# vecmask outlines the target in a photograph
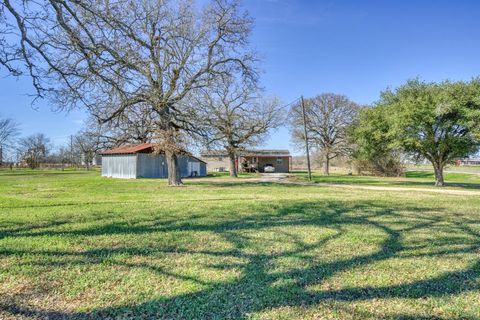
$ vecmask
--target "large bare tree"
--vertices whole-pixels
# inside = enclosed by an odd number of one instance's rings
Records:
[[[325,93],[305,100],[305,108],[307,136],[311,145],[320,152],[323,159],[323,171],[325,175],[329,175],[330,161],[335,158],[342,155],[346,155],[350,149],[349,147],[346,130],[349,126],[356,118],[360,109],[359,105],[349,100],[346,96],[329,93]],[[294,140],[303,142],[305,140],[304,121],[302,106],[298,103],[292,107],[290,114],[291,131]]]
[[[99,0],[51,0],[23,1],[2,0],[2,10],[9,13],[12,22],[10,29],[18,30],[18,45],[12,49],[12,44],[2,45],[0,49],[21,56],[39,96],[48,95],[63,109],[83,107],[102,122],[109,122],[139,104],[145,104],[159,116],[155,126],[165,140],[159,141],[160,147],[166,154],[170,186],[181,184],[176,151],[176,140],[184,132],[196,131],[196,122],[182,104],[185,98],[210,85],[212,81],[225,74],[240,73],[246,77],[255,78],[256,74],[253,67],[255,60],[253,52],[248,48],[248,39],[252,22],[248,15],[240,10],[237,1],[221,0],[211,0],[200,10],[198,4],[188,0],[119,0],[115,1]],[[12,72],[18,70],[9,59],[0,61]]]
[[[231,77],[227,77],[220,82],[217,86],[211,88],[202,96],[202,100],[196,103],[200,108],[201,111],[199,116],[203,121],[204,127],[207,134],[208,145],[215,147],[219,147],[227,151],[230,161],[230,176],[237,177],[236,162],[236,156],[239,150],[258,144],[267,135],[269,130],[279,126],[282,115],[282,111],[280,107],[279,99],[273,97],[269,98],[262,97],[258,89],[250,83],[235,79]]]

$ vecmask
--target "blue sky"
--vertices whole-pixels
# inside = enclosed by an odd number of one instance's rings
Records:
[[[243,0],[243,5],[256,20],[251,42],[262,57],[262,83],[268,94],[279,96],[286,104],[302,95],[308,97],[324,92],[342,93],[361,104],[369,104],[378,99],[380,91],[388,87],[396,87],[410,78],[419,77],[433,82],[445,79],[467,80],[480,74],[480,1],[339,1]],[[85,115],[80,111],[65,113],[53,113],[47,100],[35,103],[36,111],[31,108],[31,99],[27,94],[33,92],[28,79],[17,79],[1,76],[0,81],[0,114],[20,121],[23,135],[42,132],[48,135],[57,146],[81,128]],[[284,127],[271,134],[270,139],[261,147],[274,148],[292,148],[288,130]]]

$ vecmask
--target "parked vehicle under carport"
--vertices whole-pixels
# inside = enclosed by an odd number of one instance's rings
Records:
[[[271,164],[266,164],[264,167],[264,172],[267,173],[274,173],[275,171],[275,167]]]

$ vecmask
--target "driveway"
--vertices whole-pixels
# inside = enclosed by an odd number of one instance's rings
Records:
[[[261,177],[259,178],[253,178],[261,182],[282,182],[285,180],[286,180],[288,174],[286,173],[261,173]]]

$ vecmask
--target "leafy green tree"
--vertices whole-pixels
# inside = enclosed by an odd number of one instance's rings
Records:
[[[399,176],[403,171],[403,167],[400,160],[401,151],[395,144],[395,140],[392,134],[388,116],[387,108],[378,105],[377,107],[363,108],[360,113],[358,118],[348,130],[349,143],[353,146],[352,158],[359,172],[366,170],[374,173],[378,175],[393,176]]]
[[[480,78],[467,82],[456,82],[444,81],[440,83],[430,83],[418,80],[411,80],[395,90],[388,90],[382,93],[378,107],[386,109],[389,126],[395,144],[407,152],[427,159],[432,163],[435,173],[435,186],[444,186],[443,170],[445,165],[458,158],[465,157],[474,153],[479,149],[480,114]]]

